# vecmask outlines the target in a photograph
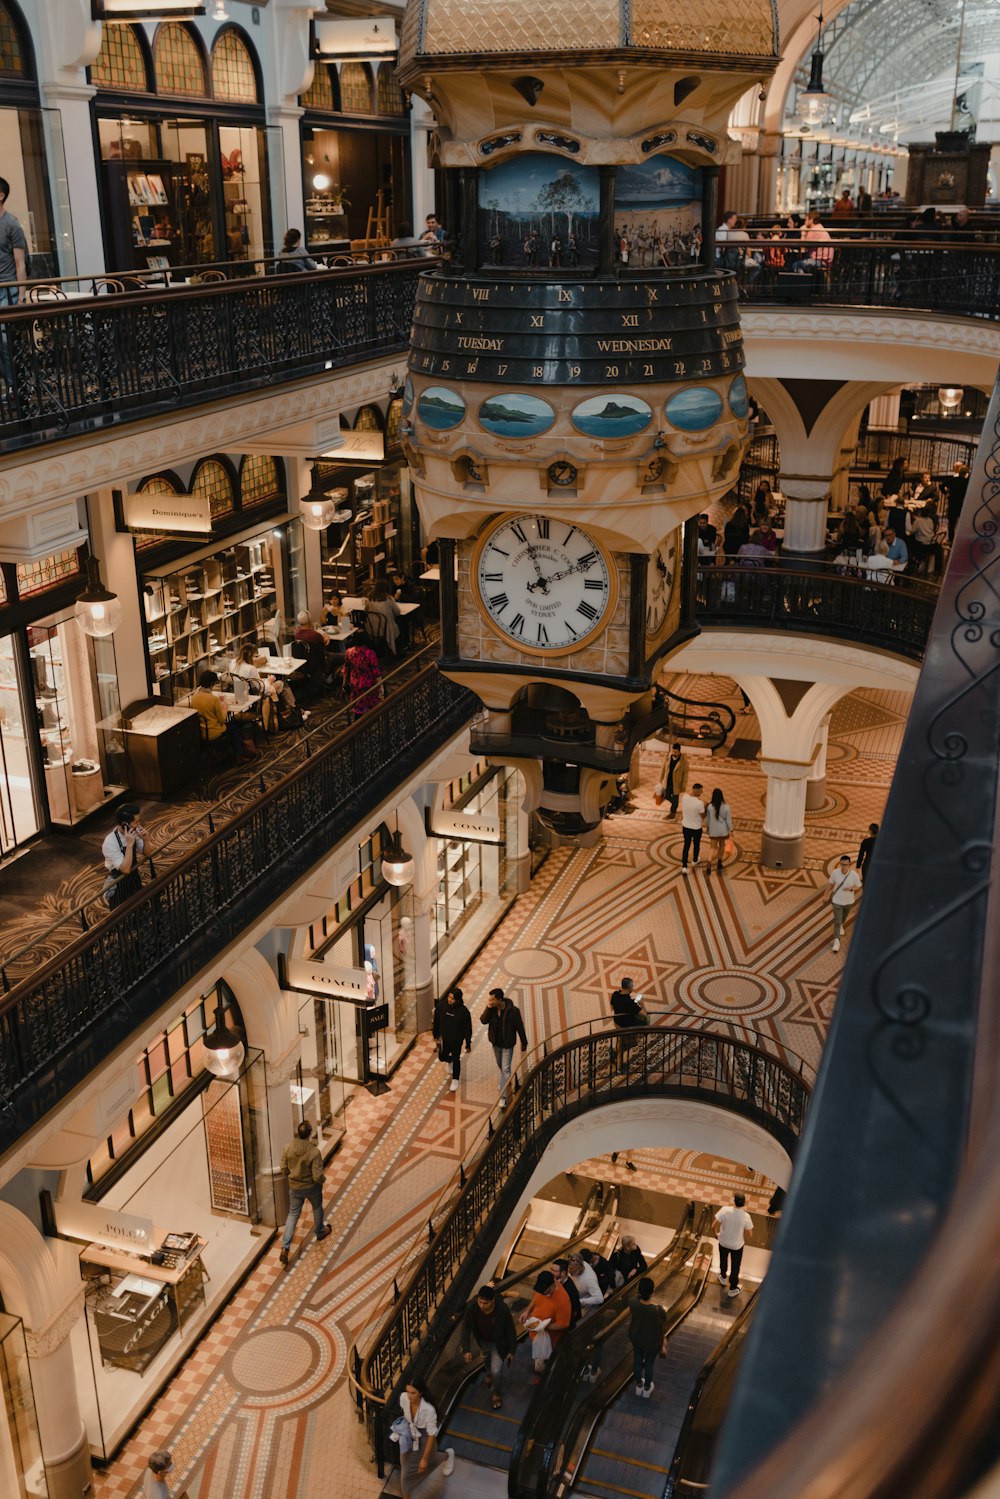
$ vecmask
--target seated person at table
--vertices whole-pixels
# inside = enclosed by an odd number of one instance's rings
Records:
[[[778,539],[770,520],[769,516],[765,515],[760,520],[755,536],[759,538],[758,544],[762,546],[773,555],[778,551]]]
[[[894,570],[893,565],[888,556],[888,544],[883,540],[877,542],[867,563],[867,570],[869,574],[891,574]]]
[[[309,645],[317,643],[325,647],[327,643],[326,639],[314,626],[310,614],[306,611],[300,611],[297,616],[297,626],[294,637],[295,641],[301,643]]]
[[[698,515],[697,532],[697,552],[699,565],[710,565],[714,564],[716,557],[718,538],[717,528],[711,523],[707,513],[702,513]]]
[[[220,679],[214,671],[206,670],[199,675],[198,687],[191,696],[190,704],[199,714],[203,736],[211,744],[227,736],[237,763],[245,763],[254,757],[255,752],[244,738],[244,728],[237,718],[227,716],[226,706],[214,690],[218,685]]]
[[[329,595],[328,602],[323,606],[320,616],[320,624],[335,627],[339,625],[342,619],[349,616],[349,612],[344,607],[342,595],[336,590],[332,590]]]
[[[763,543],[760,530],[754,530],[747,541],[740,546],[737,556],[738,565],[758,567],[770,562],[773,554]]]
[[[897,571],[904,571],[908,564],[909,558],[908,550],[902,538],[898,536],[892,526],[886,526],[884,533],[884,539],[887,545],[887,555],[889,559],[895,566]]]
[[[393,599],[399,604],[409,604],[418,606],[398,618],[398,626],[401,642],[401,649],[405,651],[411,646],[414,630],[424,630],[424,622],[422,610],[422,598],[419,585],[397,569],[390,571],[390,587]]]
[[[402,640],[402,648],[405,649],[406,643],[402,639],[402,632],[400,628],[402,617],[397,603],[390,595],[388,585],[380,580],[374,586],[372,597],[367,604],[367,613],[380,615],[384,620],[384,635],[387,646],[391,654],[395,655]]]
[[[251,691],[263,698],[261,716],[265,730],[271,728],[271,715],[276,715],[282,726],[298,717],[297,703],[293,691],[287,681],[278,682],[273,675],[261,676],[260,668],[267,666],[269,656],[251,644],[244,644],[240,650],[239,656],[232,661],[229,672],[232,677],[242,677],[248,682]]]
[[[862,548],[862,535],[857,516],[853,510],[847,510],[835,535],[835,542],[840,550],[850,553]]]

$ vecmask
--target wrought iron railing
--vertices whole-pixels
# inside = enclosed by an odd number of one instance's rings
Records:
[[[712,1492],[734,1499],[866,1499],[906,1493],[925,1499],[956,1499],[996,1456],[1000,1330],[1000,1090],[997,1077],[1000,916],[995,860],[1000,816],[1000,599],[997,533],[1000,522],[1000,384],[992,399],[913,703],[831,1024],[816,1099],[712,1473]]]
[[[937,588],[900,575],[881,582],[842,575],[833,567],[820,564],[799,570],[784,563],[777,565],[741,565],[701,567],[697,576],[696,616],[700,625],[754,625],[760,628],[833,636],[875,646],[917,660],[922,660],[938,597]]]
[[[388,795],[471,717],[475,699],[429,666],[402,689],[267,790],[223,828],[207,836],[196,849],[0,999],[0,1151],[14,1142],[68,1095],[123,1039],[196,975],[361,819],[366,810]]]
[[[418,277],[430,267],[426,255],[366,251],[359,267],[356,256],[332,258],[332,269],[285,275],[259,274],[273,269],[275,261],[191,268],[199,284],[177,281],[178,271],[84,277],[33,289],[39,299],[5,311],[0,360],[0,439],[8,451],[343,367],[365,359],[399,353],[407,348]],[[795,278],[784,270],[818,246],[796,241],[779,241],[785,268],[768,263],[771,241],[751,241],[748,252],[765,260],[745,264],[736,272],[744,307],[770,303],[912,308],[989,319],[1000,318],[1000,246],[837,241],[829,267]],[[627,274],[663,274],[658,267]]]
[[[632,1032],[586,1029],[586,1033],[563,1042],[546,1042],[534,1066],[523,1061],[515,1074],[515,1094],[505,1113],[490,1118],[486,1131],[445,1191],[441,1214],[431,1216],[427,1241],[405,1273],[397,1273],[392,1304],[379,1318],[364,1350],[354,1349],[352,1382],[360,1418],[365,1420],[381,1474],[387,1434],[386,1411],[403,1378],[430,1369],[451,1329],[451,1320],[472,1294],[486,1260],[553,1135],[567,1123],[587,1110],[624,1099],[681,1096],[731,1111],[768,1130],[791,1155],[803,1126],[811,1084],[803,1062],[789,1053],[774,1054],[760,1036],[756,1045],[719,1028],[655,1025]],[[616,1068],[623,1035],[630,1043]]]

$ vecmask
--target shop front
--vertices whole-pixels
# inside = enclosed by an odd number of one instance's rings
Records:
[[[197,31],[178,22],[161,22],[149,40],[143,27],[122,22],[104,23],[101,50],[89,74],[98,91],[94,101],[95,125],[100,162],[107,263],[110,271],[142,271],[223,262],[232,266],[247,261],[249,274],[264,269],[251,263],[274,255],[273,206],[282,199],[280,131],[265,126],[257,64],[248,40],[234,27],[219,32],[207,57]]]
[[[48,1492],[41,1452],[24,1328],[20,1319],[9,1314],[0,1306],[0,1493],[12,1499],[47,1499]]]
[[[383,61],[376,66],[360,61],[329,62],[318,59],[310,89],[299,98],[302,109],[302,159],[306,244],[314,253],[332,253],[350,247],[350,242],[387,243],[400,233],[400,224],[411,223],[411,162],[408,106],[395,78],[393,61]]]
[[[382,877],[381,860],[390,838],[384,825],[358,847],[356,874],[325,915],[294,941],[291,955],[279,964],[282,986],[300,994],[300,1030],[303,1034],[303,1069],[297,1086],[315,1091],[315,1098],[292,1099],[309,1105],[304,1117],[318,1119],[327,1132],[343,1127],[337,1116],[344,1106],[344,1085],[369,1086],[376,1092],[395,1070],[416,1038],[416,995],[412,890],[392,887]]]
[[[71,549],[32,562],[0,564],[0,853],[7,853],[49,827],[74,828],[126,788],[121,750],[105,744],[99,726],[104,717],[120,708],[114,637],[96,639],[82,632],[75,614],[75,600],[84,587],[81,550]]]
[[[277,1217],[269,1161],[267,1097],[262,1053],[249,1052],[236,1075],[216,1076],[203,1040],[220,1008],[226,1025],[241,1030],[240,1018],[229,990],[222,984],[179,1014],[137,1059],[138,1089],[133,1105],[88,1164],[85,1191],[75,1197],[68,1188],[50,1207],[54,1230],[76,1245],[84,1289],[85,1313],[71,1333],[80,1404],[93,1457],[107,1461],[191,1349],[210,1320],[266,1248]]]
[[[410,576],[420,548],[419,519],[409,471],[398,445],[398,430],[402,404],[400,397],[391,400],[386,417],[374,406],[361,407],[352,430],[343,432],[344,443],[335,456],[317,461],[313,467],[310,498],[335,504],[335,520],[320,534],[324,598],[335,588],[344,596],[367,594],[395,568]]]
[[[71,276],[76,270],[60,112],[41,108],[33,48],[26,24],[14,0],[2,0],[0,7],[0,172],[11,185],[5,206],[22,225],[30,251],[32,277]]]

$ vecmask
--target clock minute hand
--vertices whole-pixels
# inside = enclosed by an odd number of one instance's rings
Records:
[[[549,583],[560,580],[575,573],[589,570],[590,563],[585,567],[578,563],[552,575],[547,580]]]
[[[548,593],[548,584],[549,580],[544,577],[540,564],[533,546],[529,545],[527,551],[537,574],[537,581],[533,583],[528,582],[527,587],[529,591],[533,592],[540,588],[544,592]]]

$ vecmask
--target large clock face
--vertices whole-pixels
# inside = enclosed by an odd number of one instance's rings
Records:
[[[646,626],[647,637],[653,638],[661,631],[666,619],[677,573],[676,544],[674,537],[669,537],[655,548],[649,558],[647,575]]]
[[[617,575],[607,552],[582,529],[566,520],[531,514],[509,515],[490,525],[477,541],[472,568],[473,586],[478,605],[494,629],[522,650],[541,655],[565,653],[580,648],[605,628],[612,617],[617,598]]]

